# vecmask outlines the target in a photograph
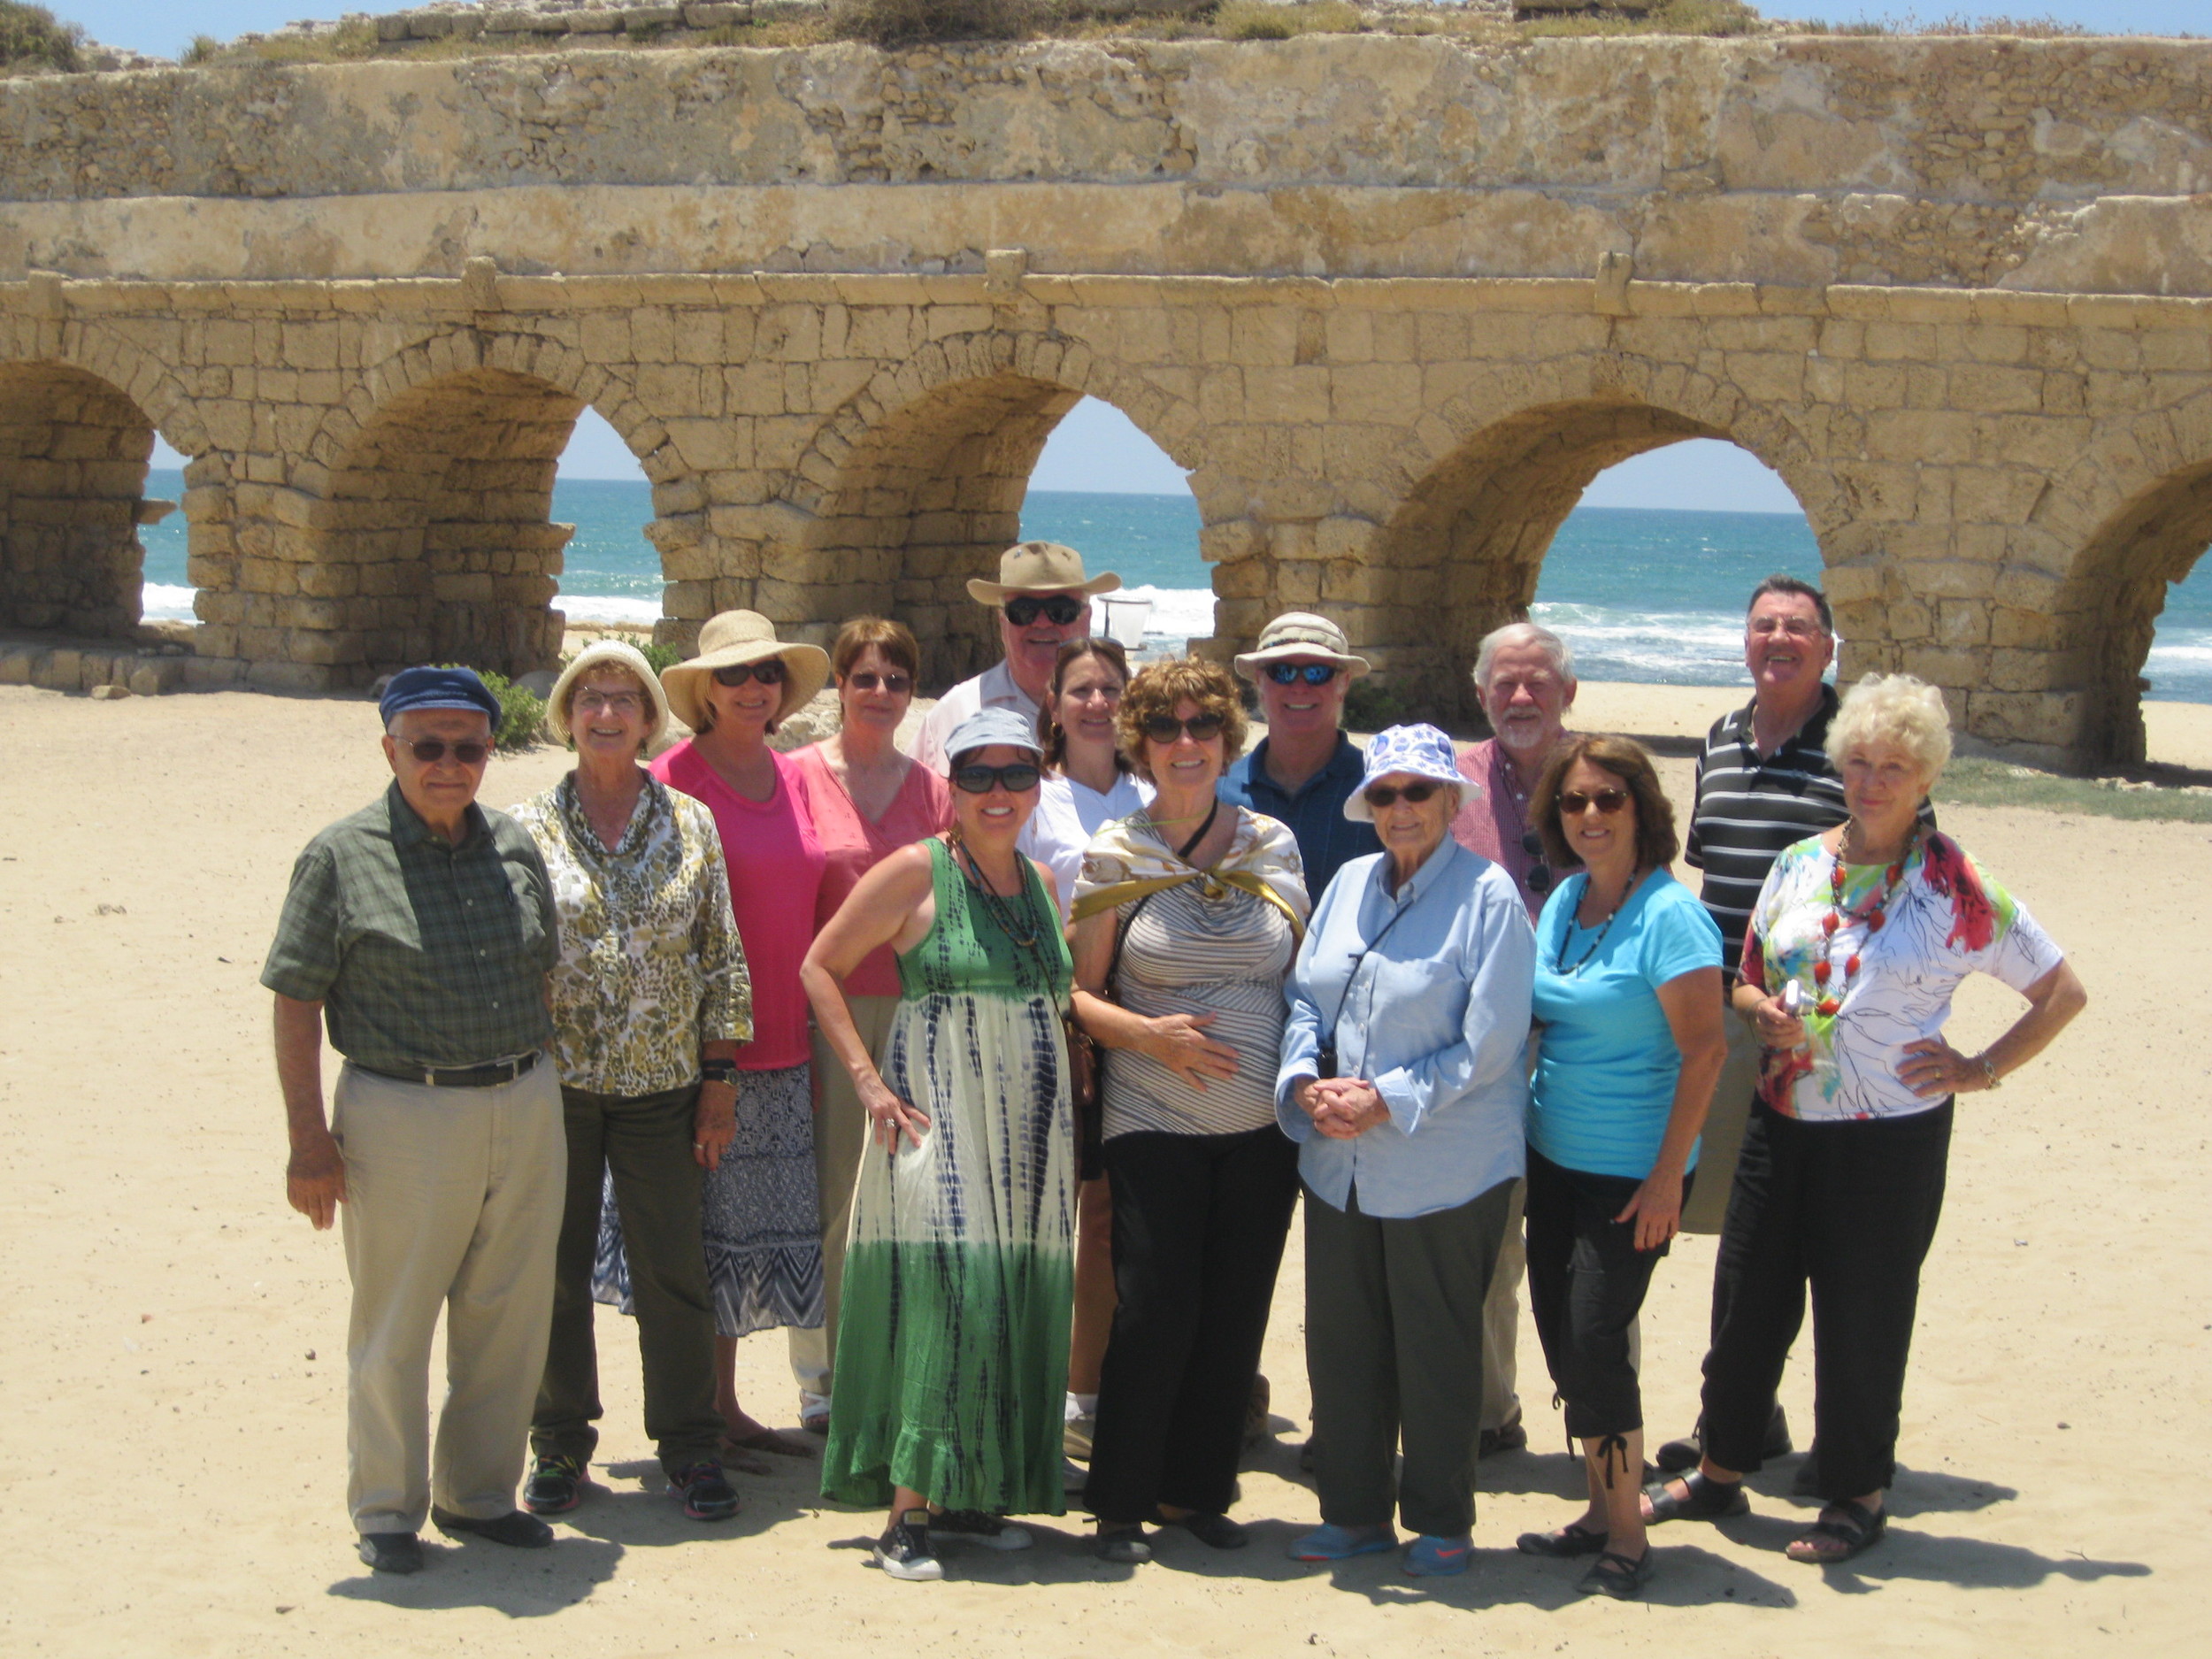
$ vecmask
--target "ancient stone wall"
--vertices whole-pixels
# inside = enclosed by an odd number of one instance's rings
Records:
[[[339,687],[423,655],[527,669],[551,653],[564,527],[547,522],[553,461],[585,404],[609,419],[651,479],[670,640],[736,604],[815,638],[864,607],[914,622],[940,681],[985,660],[988,618],[963,591],[1013,535],[1026,479],[1055,421],[1085,394],[1115,403],[1190,472],[1217,599],[1213,652],[1236,649],[1275,609],[1320,605],[1427,707],[1456,709],[1473,641],[1531,598],[1550,537],[1592,477],[1626,456],[1692,436],[1732,440],[1780,472],[1809,513],[1847,637],[1846,672],[1902,666],[1943,686],[1965,731],[1996,748],[2067,764],[2140,757],[2136,679],[2165,588],[2212,540],[2212,237],[2198,192],[2212,176],[2211,46],[2148,42],[1571,41],[1484,51],[1436,41],[1341,38],[1267,45],[1059,42],[960,50],[623,54],[84,77],[1,85],[0,620],[117,632],[130,621],[125,543],[153,431],[186,454],[200,680]],[[56,560],[51,526],[107,551]]]

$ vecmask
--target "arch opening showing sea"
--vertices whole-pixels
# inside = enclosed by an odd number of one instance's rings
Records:
[[[1581,679],[1668,685],[1748,686],[1740,657],[1743,596],[1764,576],[1778,571],[1816,580],[1822,566],[1813,533],[1802,515],[1583,506],[1568,517],[1547,557],[1532,615],[1571,642]],[[1031,491],[1022,512],[1023,536],[1063,541],[1083,551],[1088,569],[1118,572],[1130,595],[1153,601],[1143,642],[1148,649],[1174,649],[1185,639],[1213,632],[1209,570],[1198,556],[1199,513],[1191,495]],[[574,626],[593,622],[649,625],[661,615],[659,557],[641,531],[651,517],[650,488],[641,480],[558,480],[551,515],[577,527],[566,550],[558,603]],[[2212,575],[2173,585],[2145,672],[2152,700],[2212,703]],[[181,513],[139,532],[146,551],[143,603],[147,618],[192,618]],[[184,488],[180,472],[153,469],[146,484],[149,496],[178,500]]]

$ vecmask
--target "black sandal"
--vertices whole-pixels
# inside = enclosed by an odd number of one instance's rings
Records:
[[[1748,1503],[1741,1481],[1724,1482],[1710,1479],[1697,1470],[1681,1478],[1686,1492],[1679,1498],[1671,1492],[1670,1480],[1655,1483],[1643,1490],[1648,1507],[1647,1525],[1678,1519],[1715,1520],[1747,1512]]]
[[[1887,1507],[1870,1511],[1857,1501],[1844,1501],[1828,1505],[1818,1521],[1788,1546],[1785,1552],[1790,1559],[1809,1564],[1827,1565],[1847,1562],[1873,1546],[1886,1533]],[[1839,1550],[1817,1550],[1809,1548],[1805,1554],[1797,1553],[1799,1545],[1809,1546],[1830,1541],[1841,1545]]]
[[[1551,1558],[1574,1558],[1602,1552],[1609,1536],[1609,1532],[1590,1531],[1577,1521],[1552,1532],[1525,1532],[1517,1539],[1516,1547],[1521,1553]]]
[[[1647,1544],[1642,1557],[1632,1559],[1611,1551],[1601,1552],[1577,1586],[1578,1594],[1602,1594],[1616,1600],[1634,1600],[1654,1574],[1654,1552]]]

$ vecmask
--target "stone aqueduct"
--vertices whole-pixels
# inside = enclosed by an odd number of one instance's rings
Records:
[[[1846,671],[1901,666],[1945,687],[1963,729],[1993,748],[2062,765],[2141,759],[2137,678],[2164,594],[2212,535],[2212,46],[2132,42],[1563,42],[1479,50],[1440,40],[1340,38],[1264,45],[1060,42],[914,50],[632,52],[72,77],[0,86],[0,625],[127,636],[138,621],[138,525],[154,433],[190,457],[184,501],[199,614],[193,682],[332,688],[426,656],[524,670],[550,658],[564,527],[548,522],[555,459],[587,404],[613,424],[651,479],[670,640],[740,604],[818,638],[856,610],[888,610],[916,625],[937,680],[972,669],[988,646],[962,585],[1013,537],[1027,476],[1054,422],[1084,394],[1114,403],[1190,472],[1217,600],[1214,652],[1238,648],[1279,607],[1326,608],[1400,687],[1452,711],[1473,641],[1531,596],[1552,534],[1599,470],[1690,436],[1731,439],[1778,471],[1810,517],[1847,641]]]

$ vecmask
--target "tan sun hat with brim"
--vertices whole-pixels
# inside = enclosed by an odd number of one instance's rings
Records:
[[[998,581],[972,579],[966,584],[968,592],[976,602],[989,606],[1002,605],[1009,597],[1024,594],[1076,592],[1089,595],[1116,591],[1123,585],[1117,573],[1105,572],[1094,579],[1087,577],[1082,555],[1071,547],[1048,541],[1030,540],[1010,548],[1001,556]]]
[[[696,733],[702,727],[710,678],[715,670],[780,657],[787,670],[775,720],[780,723],[818,693],[829,679],[831,665],[827,652],[811,644],[780,641],[769,619],[754,611],[740,610],[719,613],[705,623],[699,633],[697,656],[662,671],[661,682],[672,714]]]
[[[595,669],[619,668],[641,681],[648,706],[649,722],[642,748],[648,752],[664,733],[669,719],[669,704],[662,686],[644,656],[631,644],[614,639],[594,641],[584,647],[565,668],[548,695],[547,721],[557,740],[566,743],[572,738],[569,713],[573,688],[583,675]]]
[[[1313,613],[1290,612],[1278,616],[1264,626],[1255,651],[1239,655],[1232,660],[1238,673],[1256,681],[1267,663],[1288,658],[1317,659],[1333,663],[1355,680],[1371,672],[1370,661],[1351,652],[1344,631],[1328,618]]]

